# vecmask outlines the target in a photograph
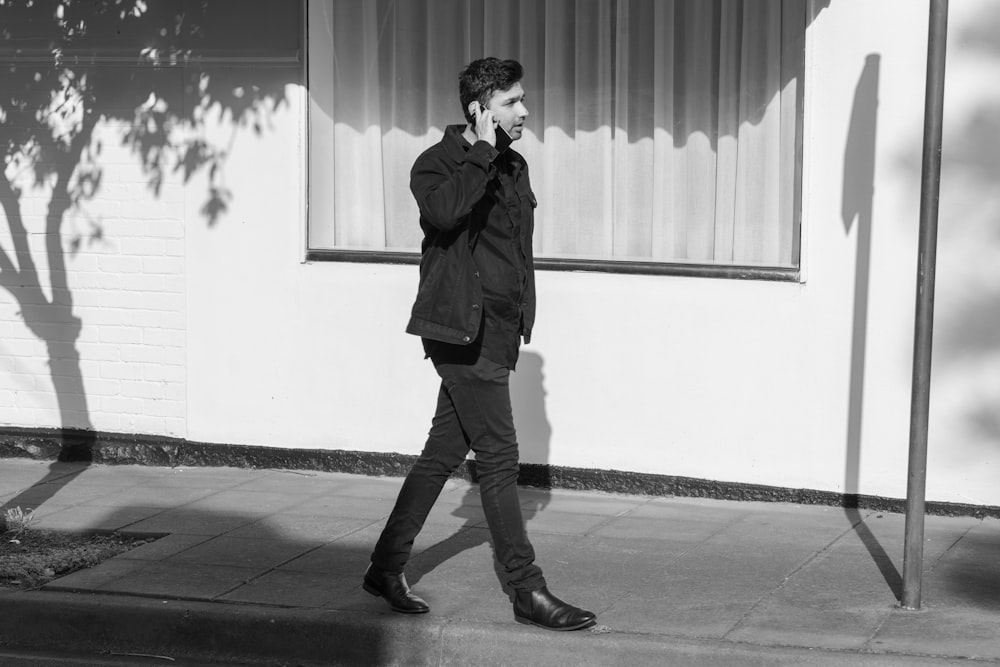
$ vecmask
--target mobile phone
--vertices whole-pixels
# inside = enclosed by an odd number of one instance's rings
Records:
[[[502,153],[510,146],[513,141],[512,137],[509,134],[499,123],[495,126],[496,134],[496,143],[495,147],[498,152]],[[480,103],[480,109],[482,112],[486,112],[486,107]]]
[[[513,140],[507,131],[498,123],[496,127],[496,148],[498,152],[503,153],[511,144]]]

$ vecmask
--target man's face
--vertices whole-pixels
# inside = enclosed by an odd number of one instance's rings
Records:
[[[523,124],[529,113],[525,105],[525,93],[519,81],[507,90],[494,92],[486,106],[488,110],[492,111],[494,116],[502,127],[508,132],[513,140],[520,139],[523,133]]]

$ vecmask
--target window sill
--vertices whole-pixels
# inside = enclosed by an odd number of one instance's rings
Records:
[[[756,280],[786,282],[800,282],[800,270],[796,268],[720,265],[685,263],[606,261],[595,260],[535,258],[535,270],[577,271],[639,275],[660,275],[741,280]],[[420,264],[420,254],[411,252],[332,250],[309,250],[306,254],[306,262],[324,262],[329,261],[388,264]]]

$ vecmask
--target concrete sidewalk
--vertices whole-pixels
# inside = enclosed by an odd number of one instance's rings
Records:
[[[515,665],[771,665],[1000,663],[1000,524],[988,519],[927,517],[922,611],[898,609],[904,516],[824,507],[636,496],[524,488],[521,492],[529,532],[553,593],[599,614],[596,628],[572,633],[554,633],[513,623],[511,606],[497,579],[477,488],[459,479],[449,482],[417,543],[407,576],[412,588],[431,604],[430,614],[413,617],[395,614],[359,586],[369,554],[402,480],[302,471],[83,465],[6,458],[0,467],[0,504],[35,507],[38,527],[163,535],[160,539],[91,568],[58,579],[38,591],[0,591],[0,646],[160,655],[188,665],[199,660],[276,665],[396,664]]]

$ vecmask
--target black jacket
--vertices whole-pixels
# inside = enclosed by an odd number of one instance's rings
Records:
[[[526,162],[521,155],[508,148],[504,160],[497,160],[499,153],[485,141],[479,141],[470,147],[462,136],[464,125],[448,126],[441,141],[428,149],[417,158],[411,171],[410,187],[420,210],[420,224],[424,233],[418,292],[407,328],[408,333],[447,343],[467,345],[476,339],[482,322],[483,290],[474,254],[479,233],[487,224],[507,224],[507,211],[486,194],[488,181],[496,175],[498,164],[511,171],[516,192],[521,201],[521,225],[527,226],[525,254],[527,274],[521,313],[522,318],[521,331],[524,341],[529,342],[535,315],[535,292],[532,249],[533,213],[536,201],[531,189]]]

